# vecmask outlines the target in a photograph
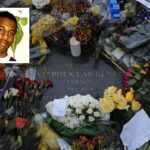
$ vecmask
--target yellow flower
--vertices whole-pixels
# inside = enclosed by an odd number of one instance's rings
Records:
[[[116,92],[117,88],[113,86],[111,86],[107,88],[104,92],[104,97],[111,96]]]
[[[47,146],[44,142],[44,144],[41,144],[38,149],[39,150],[48,150],[49,149],[48,146],[48,144]]]
[[[69,23],[72,25],[77,25],[79,18],[77,16],[73,16],[75,17],[71,17],[69,20]]]
[[[32,0],[25,0],[22,2],[26,5],[24,6],[32,5]]]
[[[133,67],[137,68],[141,68],[140,64],[137,64],[133,65]]]
[[[116,103],[120,103],[120,102],[122,99],[123,97],[124,99],[123,95],[119,94],[121,93],[117,93],[112,95],[112,100]]]
[[[144,66],[145,67],[149,67],[149,63],[145,63]]]
[[[146,72],[142,69],[143,70],[140,70],[141,75],[142,74],[146,74]]]
[[[120,110],[128,109],[129,108],[129,104],[128,106],[127,103],[126,99],[122,98],[117,105],[117,108]]]
[[[116,93],[121,95],[122,93],[122,89],[118,89],[117,91],[118,92]]]
[[[133,95],[134,97],[133,92],[130,91],[126,93],[125,98],[127,102],[131,102],[133,99]]]
[[[90,12],[95,16],[100,14],[100,7],[97,5],[94,6],[90,8]]]
[[[67,29],[68,28],[70,24],[69,20],[67,20],[63,23],[63,27],[65,27]]]
[[[35,36],[33,36],[32,39],[32,44],[36,44],[37,42],[38,40],[39,42],[39,37]]]
[[[138,101],[134,100],[133,99],[131,107],[132,111],[138,111],[141,107],[141,105]]]
[[[115,107],[115,105],[112,99],[100,98],[100,103],[99,101],[100,105],[101,108],[102,112],[103,113],[109,113],[113,111]]]

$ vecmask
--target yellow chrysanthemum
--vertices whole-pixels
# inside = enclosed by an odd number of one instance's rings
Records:
[[[101,98],[99,104],[100,102],[100,108],[101,106],[102,113],[109,113],[113,111],[115,107],[115,105],[112,99]]]
[[[140,64],[136,64],[134,65],[133,66],[133,67],[141,69],[139,68],[141,68]]]
[[[68,28],[70,24],[69,20],[67,20],[63,23],[63,27],[65,27],[67,29]]]
[[[104,92],[104,97],[111,96],[116,92],[117,88],[113,86],[111,86],[107,88]]]
[[[97,5],[94,6],[90,8],[90,12],[95,16],[100,14],[100,7]]]
[[[133,99],[133,95],[134,97],[133,92],[130,91],[126,93],[125,98],[127,102],[131,102]]]
[[[71,17],[69,20],[69,23],[72,25],[77,25],[79,18],[77,16],[73,16],[75,17]]]
[[[131,107],[132,111],[138,111],[141,107],[141,105],[138,101],[134,100],[133,99]]]
[[[129,108],[129,104],[128,106],[127,103],[126,99],[122,98],[117,105],[117,108],[120,110],[128,109]]]
[[[23,2],[25,5],[26,6],[32,5],[32,0],[24,0]]]
[[[145,63],[144,66],[145,67],[149,67],[149,63]]]
[[[142,74],[146,74],[146,72],[142,69],[143,70],[140,70],[141,75]]]
[[[33,36],[32,39],[32,44],[36,44],[39,40],[39,37],[35,36]]]

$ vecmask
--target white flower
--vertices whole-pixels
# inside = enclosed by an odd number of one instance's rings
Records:
[[[77,108],[75,112],[77,113],[75,114],[82,114],[82,110],[78,108]]]
[[[4,99],[9,99],[10,97],[8,90],[6,90],[4,94]]]
[[[85,115],[80,115],[79,118],[80,122],[81,121],[85,120]]]
[[[44,6],[50,2],[50,0],[32,0],[32,4],[35,6],[36,6],[37,9],[43,8]]]
[[[51,101],[49,102],[45,105],[45,106],[48,113],[52,115],[53,109],[53,102]]]
[[[92,122],[96,119],[92,116],[89,116],[88,118],[89,122]]]
[[[107,121],[111,120],[110,119],[110,113],[106,113],[102,114],[101,118],[102,116],[102,120]]]
[[[16,96],[19,90],[14,88],[10,88],[9,90],[11,95],[14,96]]]
[[[100,113],[98,111],[94,111],[93,113],[94,117],[100,117]]]
[[[73,112],[74,111],[70,108],[67,108],[66,111],[66,115],[71,115]]]
[[[44,118],[42,114],[38,114],[34,116],[34,120],[37,124],[41,124],[43,122]]]
[[[95,103],[90,103],[89,106],[89,108],[94,109],[96,107]]]
[[[86,111],[88,114],[92,114],[93,112],[94,111],[90,108]]]
[[[93,6],[88,10],[95,16],[96,15],[98,15],[100,14],[100,7],[97,5]]]

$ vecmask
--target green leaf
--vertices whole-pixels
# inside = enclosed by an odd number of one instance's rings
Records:
[[[21,26],[22,25],[24,26],[27,25],[28,22],[27,17],[24,17],[20,19]]]
[[[136,73],[135,76],[136,79],[139,80],[141,79],[141,77],[139,73]]]
[[[18,26],[16,36],[14,41],[11,46],[12,50],[15,51],[18,44],[20,43],[23,36],[23,32],[22,28],[20,24],[18,24]]]
[[[128,83],[129,85],[130,86],[131,86],[135,84],[136,82],[136,80],[135,79],[131,79],[131,81],[130,79]]]

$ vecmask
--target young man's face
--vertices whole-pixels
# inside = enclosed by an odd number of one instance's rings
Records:
[[[17,26],[16,22],[10,19],[6,18],[0,17],[0,54],[4,54],[4,56],[7,55],[7,51],[10,46],[14,40],[16,32]]]

